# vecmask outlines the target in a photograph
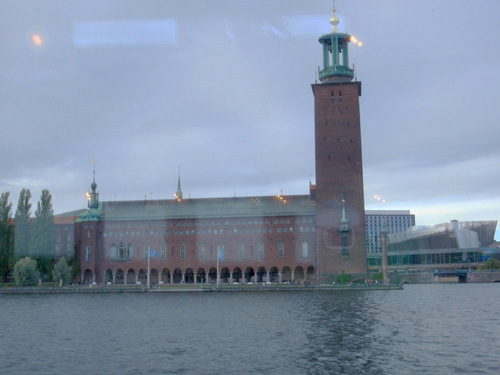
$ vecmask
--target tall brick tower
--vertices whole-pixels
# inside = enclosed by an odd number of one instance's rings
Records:
[[[315,148],[317,217],[316,221],[317,243],[317,257],[318,277],[324,282],[335,277],[340,273],[363,273],[367,272],[366,257],[366,239],[363,178],[359,97],[361,93],[361,82],[353,81],[354,71],[349,68],[348,46],[351,36],[339,31],[337,27],[339,20],[334,10],[330,22],[333,28],[331,33],[320,36],[319,41],[323,47],[323,68],[319,70],[319,83],[312,85],[315,105]]]

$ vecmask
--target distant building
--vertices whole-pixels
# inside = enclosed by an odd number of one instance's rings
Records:
[[[497,254],[497,250],[493,246],[497,221],[469,221],[461,222],[454,220],[449,223],[445,223],[429,227],[413,227],[402,233],[393,233],[388,236],[388,265],[394,269],[402,268],[411,269],[473,267],[483,262],[489,257]]]
[[[64,257],[69,260],[73,258],[74,254],[74,222],[77,220],[78,216],[72,216],[69,214],[64,214],[65,216],[54,216],[55,239],[54,243],[55,247],[54,252],[54,257],[56,261],[60,258]]]
[[[410,210],[366,210],[366,239],[367,259],[369,267],[376,271],[381,267],[382,247],[381,236],[380,231],[384,226],[388,234],[391,234],[403,232],[410,228],[415,226],[415,215],[410,213]]]
[[[410,210],[365,210],[366,218],[367,246],[368,257],[373,254],[379,255],[381,252],[380,229],[385,225],[388,234],[404,232],[411,227],[415,227],[415,215],[410,213]]]
[[[318,73],[320,83],[313,83],[316,184],[311,184],[309,194],[289,196],[284,195],[235,198],[183,199],[179,175],[176,199],[120,202],[100,202],[94,175],[87,209],[75,222],[74,238],[76,251],[79,258],[82,282],[130,283],[145,282],[147,274],[146,266],[150,253],[156,256],[150,260],[152,283],[191,283],[212,282],[217,279],[227,283],[240,282],[326,281],[342,272],[366,274],[366,238],[359,102],[361,83],[353,80],[355,72],[349,67],[348,46],[351,36],[336,29],[339,21],[335,11],[330,21],[333,30],[319,38],[323,53],[323,64]],[[216,267],[219,256],[220,270]]]

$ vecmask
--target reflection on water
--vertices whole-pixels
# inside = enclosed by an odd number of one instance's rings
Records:
[[[376,360],[379,355],[371,335],[373,323],[369,313],[369,306],[365,292],[349,292],[333,293],[329,292],[318,295],[312,308],[315,310],[307,324],[308,351],[305,358],[308,362],[311,373],[371,373],[380,371]]]
[[[2,360],[2,372],[41,374],[67,373],[156,374],[258,374],[262,373],[291,374],[427,374],[431,373],[496,374],[500,364],[500,341],[496,314],[500,306],[500,284],[463,284],[459,285],[423,285],[407,286],[400,291],[220,293],[165,293],[97,295],[0,295],[0,353]]]

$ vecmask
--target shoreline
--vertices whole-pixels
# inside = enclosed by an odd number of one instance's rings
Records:
[[[212,292],[253,292],[300,291],[356,291],[379,290],[403,290],[403,284],[375,285],[370,286],[362,285],[312,285],[307,287],[294,285],[224,285],[219,287],[211,285],[187,286],[188,285],[176,286],[166,286],[147,288],[143,285],[128,285],[119,286],[115,285],[69,286],[39,287],[41,286],[29,287],[0,287],[0,294],[40,294],[99,293],[103,294],[110,293],[189,293]]]

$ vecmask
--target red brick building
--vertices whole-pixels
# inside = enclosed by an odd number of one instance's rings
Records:
[[[320,83],[312,84],[315,106],[315,133],[316,183],[307,195],[201,199],[183,199],[179,181],[176,199],[112,202],[99,202],[94,176],[89,197],[89,207],[74,224],[75,247],[80,258],[81,280],[85,282],[124,283],[147,282],[148,258],[151,249],[150,275],[152,283],[191,283],[212,282],[217,279],[217,259],[220,253],[219,267],[221,283],[245,282],[326,281],[331,274],[366,272],[366,243],[359,101],[361,82],[353,81],[354,73],[349,67],[348,50],[350,36],[337,30],[338,19],[334,13],[330,21],[333,27],[332,32],[320,37],[319,41],[323,47],[323,68],[319,72]]]

